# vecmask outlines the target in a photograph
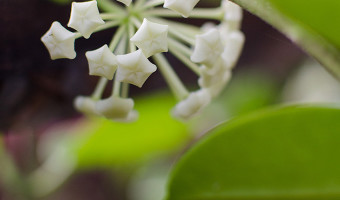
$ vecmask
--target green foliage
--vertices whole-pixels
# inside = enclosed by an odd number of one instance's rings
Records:
[[[334,0],[263,0],[255,0],[251,1],[247,0],[232,0],[252,13],[260,17],[284,33],[318,60],[331,72],[339,79],[340,77],[340,39],[339,35],[340,29],[337,25],[340,19],[340,1]]]
[[[67,134],[67,138],[63,140],[69,151],[77,159],[78,167],[110,167],[137,163],[154,156],[158,156],[166,154],[181,146],[189,137],[188,132],[184,124],[171,118],[169,111],[175,104],[175,100],[168,94],[161,94],[140,98],[135,101],[136,105],[136,109],[140,114],[139,120],[133,123],[117,123],[106,119],[100,118],[87,119],[78,125],[75,129],[69,130],[72,134]]]
[[[340,179],[340,172],[338,156],[340,152],[340,126],[338,122],[340,115],[340,110],[335,108],[319,107],[288,107],[254,114],[228,122],[214,130],[191,149],[181,159],[173,171],[169,186],[169,200],[191,200],[198,199],[203,200],[236,199],[339,199]]]

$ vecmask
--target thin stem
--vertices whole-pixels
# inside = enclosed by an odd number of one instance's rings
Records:
[[[192,25],[186,24],[165,19],[157,18],[155,18],[151,17],[150,20],[157,23],[165,24],[169,25],[169,29],[175,29],[178,31],[182,31],[182,33],[187,35],[193,37],[201,32],[200,28],[197,27]],[[148,16],[143,16],[146,17]]]
[[[198,65],[194,63],[189,59],[187,54],[185,53],[183,53],[183,51],[187,51],[189,49],[175,41],[170,38],[168,39],[169,43],[169,51],[176,57],[181,61],[188,67],[197,75],[199,76],[201,75],[200,70]]]
[[[186,56],[190,57],[192,53],[192,50],[186,46],[170,37],[169,36],[168,41],[169,46],[170,46],[174,49],[176,49],[176,51],[179,51]]]
[[[115,50],[115,54],[119,54],[120,55],[126,53],[127,47],[127,41],[126,43],[127,38],[128,38],[126,34],[124,34],[118,44],[117,48]],[[121,84],[123,84],[119,81],[118,80],[116,76],[117,76],[117,71],[116,74],[114,77],[113,85],[112,90],[112,95],[117,96],[115,97],[120,97],[121,93]],[[123,28],[122,30],[124,30]]]
[[[122,19],[126,16],[124,15],[123,15],[120,13],[101,13],[100,16],[103,20],[113,20],[117,21],[117,19]]]
[[[175,29],[171,28],[169,28],[169,34],[176,38],[177,38],[190,45],[194,46],[195,44],[195,39],[186,35],[179,31]]]
[[[162,54],[155,54],[153,57],[153,58],[157,65],[160,71],[164,77],[170,88],[173,93],[178,100],[182,100],[186,98],[189,94],[188,90],[186,89],[184,85],[178,77],[168,62]]]
[[[102,10],[106,12],[114,13],[116,12],[123,13],[125,12],[122,7],[118,4],[110,0],[99,0],[98,2],[97,0],[98,6],[101,10]]]
[[[120,20],[116,20],[114,21],[106,22],[106,23],[98,27],[97,27],[93,33],[97,32],[111,28],[118,26],[121,23]],[[82,38],[82,34],[78,32],[76,32],[76,39],[80,38],[81,36]]]
[[[137,2],[136,2],[134,7],[139,8],[137,7],[141,7],[144,3],[145,5],[145,2],[148,0],[137,0]]]
[[[101,98],[103,93],[106,85],[108,81],[106,78],[102,77],[101,77],[97,84],[96,88],[93,94],[92,93],[92,98],[96,100],[102,99]]]
[[[112,95],[117,96],[115,97],[120,97],[121,87],[121,82],[118,81],[116,77],[115,78],[113,82],[113,86]]]
[[[121,95],[123,98],[127,98],[129,93],[130,84],[128,83],[122,83],[121,94]]]
[[[219,8],[209,8],[211,9],[205,8],[195,8],[190,14],[190,18],[209,19],[214,20],[218,20],[222,18],[223,16],[223,10]],[[170,10],[168,10],[157,8],[155,8],[144,13],[147,15],[149,15],[157,17],[179,18],[182,18],[182,16]]]
[[[120,26],[113,37],[112,41],[110,42],[109,49],[112,51],[114,51],[116,48],[118,44],[121,40],[125,32],[125,30],[126,26]]]
[[[138,18],[134,17],[133,18],[132,16],[131,21],[135,26],[137,29],[142,25],[142,24]]]
[[[132,52],[136,51],[136,47],[131,41],[130,43],[130,38],[132,38],[135,33],[134,25],[133,22],[129,21],[128,31],[129,37],[127,40],[127,41],[129,44],[130,52]]]
[[[164,0],[151,0],[149,1],[142,6],[141,7],[140,9],[142,10],[146,10],[146,9],[158,6],[163,4],[164,2]]]

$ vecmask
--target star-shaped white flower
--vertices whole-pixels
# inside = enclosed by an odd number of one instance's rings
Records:
[[[184,17],[186,18],[189,17],[190,14],[193,9],[199,1],[200,0],[165,0],[164,5],[163,7],[166,8],[170,9],[180,14]]]
[[[83,2],[79,3],[75,2],[72,3],[71,15],[70,18],[68,25],[69,27],[73,28],[82,34],[85,38],[89,38],[90,36],[94,31],[97,27],[105,23],[100,16],[99,11],[97,6],[97,2],[98,1],[94,0],[93,1]]]
[[[235,65],[242,51],[245,40],[244,34],[242,32],[238,31],[233,31],[226,36],[226,45],[222,54],[222,57],[225,63],[229,68],[233,68]]]
[[[77,110],[86,114],[95,115],[97,114],[95,110],[95,107],[96,101],[89,97],[79,96],[75,98],[74,105]]]
[[[129,6],[131,4],[132,0],[116,0],[120,2],[121,2],[127,6]]]
[[[215,28],[214,28],[203,34],[199,35],[196,36],[196,42],[193,54],[191,55],[191,59],[193,62],[200,63],[204,64],[208,66],[213,65],[213,64],[221,55],[223,51],[224,47],[222,43],[222,42],[219,31]]]
[[[186,120],[190,119],[191,118],[200,113],[203,109],[205,107],[210,103],[211,99],[210,93],[205,89],[201,89],[197,91],[190,93],[190,95],[184,100],[178,103],[172,111],[173,116],[179,119]]]
[[[108,80],[112,80],[115,72],[117,68],[117,62],[116,57],[111,51],[106,44],[100,48],[96,50],[86,52],[86,56],[89,64],[89,74],[92,75],[102,76],[108,79]]]
[[[168,43],[167,39],[168,29],[168,25],[163,25],[156,23],[151,22],[144,18],[143,23],[135,34],[130,40],[133,43],[139,48],[141,49],[146,57],[149,57],[157,53],[163,52],[167,52],[168,50]]]
[[[133,99],[129,98],[122,98],[114,96],[112,96],[108,98],[103,100],[97,101],[96,105],[95,106],[96,113],[110,119],[117,121],[132,121],[136,120],[138,116],[137,112],[133,110],[134,104],[134,103]]]
[[[143,51],[139,50],[136,51],[129,54],[121,55],[117,55],[118,68],[116,76],[118,81],[128,83],[141,87],[150,75],[157,70],[157,67],[148,60],[142,52]]]
[[[74,59],[76,57],[76,53],[74,49],[75,36],[76,34],[71,32],[66,29],[58,22],[53,22],[51,28],[42,36],[41,40],[49,51],[51,59],[55,59],[64,58]]]

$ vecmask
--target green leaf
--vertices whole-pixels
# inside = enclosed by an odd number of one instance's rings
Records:
[[[176,103],[175,99],[168,93],[159,93],[142,98],[136,98],[135,103],[135,108],[139,113],[139,118],[136,122],[130,123],[120,123],[97,117],[85,119],[75,124],[63,131],[65,134],[65,138],[63,138],[56,144],[57,148],[61,146],[65,148],[70,155],[76,159],[78,168],[96,168],[100,167],[109,168],[137,164],[155,156],[167,155],[186,143],[190,137],[186,125],[172,118],[170,112],[171,109]],[[60,130],[56,130],[57,137],[61,135]],[[47,152],[55,150],[43,150]],[[56,139],[51,139],[57,141]]]
[[[285,34],[291,39],[298,44],[314,57],[339,79],[340,79],[340,27],[338,24],[340,20],[340,1],[336,0],[256,0],[232,0],[252,13],[258,16]]]
[[[168,187],[168,200],[226,200],[230,199],[247,200],[252,199],[291,200],[312,199],[317,200],[340,199],[340,122],[340,110],[335,108],[319,107],[299,107],[295,106],[257,113],[241,118],[235,119],[220,126],[214,130],[186,153],[180,160],[173,170]]]

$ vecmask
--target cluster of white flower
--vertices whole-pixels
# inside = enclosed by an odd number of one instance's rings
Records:
[[[128,97],[129,84],[141,87],[152,73],[159,69],[174,94],[179,101],[172,111],[173,116],[183,120],[189,119],[198,113],[216,97],[228,83],[231,76],[231,71],[237,61],[244,43],[244,36],[239,30],[242,17],[242,11],[240,7],[227,0],[223,0],[218,8],[194,8],[200,0],[134,0],[116,0],[126,5],[123,6],[111,0],[92,0],[85,2],[73,2],[68,27],[73,28],[77,32],[70,32],[58,22],[53,22],[51,27],[41,39],[47,48],[52,59],[67,58],[72,59],[76,57],[74,46],[75,40],[80,37],[89,38],[92,33],[110,28],[117,27],[115,34],[109,45],[105,45],[95,50],[86,52],[89,68],[89,75],[102,76],[92,96],[88,97],[79,96],[75,101],[75,106],[78,110],[87,114],[99,115],[113,120],[124,121],[135,121],[139,115],[134,109],[134,100]],[[200,90],[189,92],[178,77],[162,52],[170,52],[191,69],[199,77],[198,82]],[[199,18],[207,21],[201,28],[189,24],[170,20],[181,17]],[[113,88],[112,95],[106,99],[102,99],[102,94],[109,80],[113,80]],[[219,21],[216,25],[212,21]],[[101,14],[98,7],[104,12]],[[153,59],[154,65],[149,59]]]

